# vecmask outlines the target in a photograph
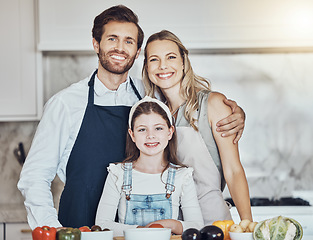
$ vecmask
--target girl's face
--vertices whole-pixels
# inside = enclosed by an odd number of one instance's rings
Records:
[[[168,142],[172,137],[174,131],[174,127],[172,126],[169,128],[165,120],[159,114],[155,113],[150,113],[148,114],[142,114],[135,119],[133,131],[130,129],[128,130],[132,140],[140,151],[140,155],[155,156],[161,154],[163,155],[164,150],[168,144]]]
[[[181,81],[183,77],[183,71],[184,67],[183,64],[183,60],[180,54],[178,46],[174,42],[167,40],[155,40],[157,41],[150,42],[147,46],[147,70],[149,78],[152,82],[158,86],[163,90],[174,88],[176,88],[179,90]]]

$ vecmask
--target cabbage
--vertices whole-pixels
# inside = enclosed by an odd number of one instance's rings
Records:
[[[280,216],[273,218],[262,221],[257,224],[254,230],[254,231],[253,235],[255,240],[300,240],[302,239],[303,231],[302,227],[296,220],[289,218],[281,216]]]

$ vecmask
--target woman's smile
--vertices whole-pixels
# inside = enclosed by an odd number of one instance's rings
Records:
[[[166,80],[173,76],[174,72],[170,72],[172,73],[162,73],[156,74],[158,78],[165,80]]]
[[[158,86],[163,90],[168,89],[175,87],[176,88],[180,86],[180,83],[183,77],[183,71],[184,67],[183,64],[183,60],[179,51],[178,46],[174,42],[166,40],[156,40],[149,43],[147,47],[147,70],[149,77],[152,82]]]

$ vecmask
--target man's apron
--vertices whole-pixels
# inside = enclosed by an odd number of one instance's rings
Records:
[[[76,227],[87,226],[92,227],[95,223],[95,219],[98,203],[102,194],[103,188],[107,175],[107,167],[109,163],[122,161],[125,157],[125,144],[129,112],[131,107],[127,106],[100,106],[94,105],[94,81],[97,69],[93,74],[88,84],[89,85],[88,104],[86,108],[82,124],[68,161],[66,169],[66,183],[60,199],[59,214],[59,221],[65,227]],[[130,78],[131,86],[140,101],[141,97]]]

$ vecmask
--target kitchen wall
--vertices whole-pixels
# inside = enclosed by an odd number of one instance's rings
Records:
[[[294,190],[313,190],[313,151],[312,147],[313,139],[312,131],[313,115],[313,53],[286,53],[212,54],[194,53],[190,56],[195,72],[207,78],[211,81],[213,89],[221,92],[231,99],[235,99],[245,111],[247,116],[244,134],[239,144],[241,159],[246,171],[252,197],[276,197],[291,196]],[[12,152],[19,142],[23,142],[27,153],[38,122],[0,122],[0,204],[11,203],[22,204],[23,200],[16,187],[21,167]],[[97,65],[97,57],[91,53],[77,53],[73,54],[59,53],[46,53],[43,58],[44,76],[44,95],[45,101],[53,94],[74,82],[88,76]],[[131,72],[132,76],[140,77],[142,56],[140,56]],[[62,184],[57,178],[52,187],[57,199],[62,188]],[[228,196],[227,189],[224,196]]]

